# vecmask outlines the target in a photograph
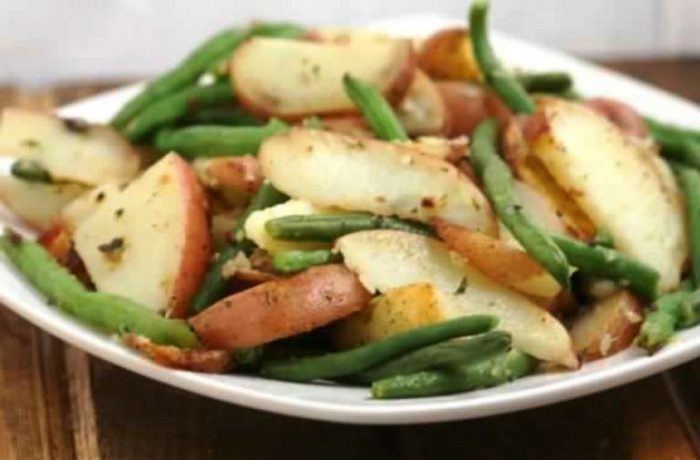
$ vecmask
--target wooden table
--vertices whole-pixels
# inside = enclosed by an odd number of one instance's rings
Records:
[[[697,430],[700,416],[700,363],[690,364],[669,373],[589,397],[529,411],[471,421],[407,427],[346,426],[278,416],[217,402],[156,383],[91,357],[51,337],[5,309],[0,309],[0,459],[131,459],[282,458],[379,459],[383,458],[414,459],[446,457],[480,459],[520,458],[605,459],[690,459],[700,455]],[[700,61],[640,61],[607,63],[613,67],[700,102]],[[0,87],[0,106],[18,105],[46,109],[94,93],[114,85],[106,84],[67,86],[32,92]]]

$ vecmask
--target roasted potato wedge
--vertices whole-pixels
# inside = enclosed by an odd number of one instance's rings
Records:
[[[5,156],[36,161],[49,171],[53,179],[58,181],[75,182],[87,185],[97,185],[109,182],[121,182],[133,178],[139,171],[140,157],[131,145],[121,136],[109,127],[88,124],[79,120],[62,119],[52,115],[18,108],[5,108],[0,119],[0,156]]]
[[[211,238],[208,226],[206,198],[191,166],[176,154],[168,154],[125,188],[104,197],[96,209],[79,223],[73,235],[76,250],[84,262],[88,272],[98,290],[130,298],[154,310],[176,318],[185,316],[191,298],[198,288],[210,259]]]
[[[342,265],[328,265],[312,268],[294,277],[268,282],[226,298],[188,320],[204,344],[209,348],[230,350],[242,347],[251,347],[312,330],[349,315],[365,307],[370,299],[370,295],[354,274]]]
[[[469,32],[462,28],[452,28],[438,31],[425,40],[422,44],[418,56],[418,64],[420,68],[433,78],[447,80],[462,80],[481,81],[482,77],[474,55]]]
[[[260,148],[259,157],[265,177],[278,189],[295,198],[305,200],[322,207],[338,207],[346,210],[370,212],[383,215],[393,215],[427,222],[438,216],[449,222],[491,234],[496,231],[496,220],[487,199],[477,187],[451,164],[424,154],[408,146],[375,140],[361,140],[333,133],[298,128],[267,140]]]
[[[88,187],[75,183],[68,183],[48,184],[24,181],[11,176],[0,176],[0,202],[4,203],[17,217],[36,230],[41,231],[45,230],[51,226],[53,222],[59,218],[62,211],[67,205],[86,191]]]
[[[449,122],[449,129],[446,133],[450,137],[465,135],[469,136],[480,122],[489,117],[496,117],[503,122],[507,122],[512,116],[506,105],[491,91],[476,84],[459,81],[441,81],[436,83],[447,109]]]
[[[284,39],[253,38],[240,47],[235,53],[231,63],[231,76],[240,103],[252,113],[264,117],[275,117],[291,120],[299,119],[309,115],[323,115],[357,113],[356,107],[345,93],[342,81],[343,75],[347,73],[375,85],[391,103],[400,103],[414,78],[415,70],[415,60],[411,42],[407,40],[385,40],[343,45]]]
[[[359,321],[354,327],[374,327],[379,324],[378,328],[358,337],[379,337],[379,330],[383,331],[381,337],[395,333],[392,324],[396,324],[403,328],[412,317],[416,321],[436,318],[435,305],[439,305],[441,320],[472,314],[492,314],[500,318],[499,328],[511,332],[516,347],[542,360],[569,367],[576,367],[578,363],[567,331],[552,315],[523,296],[496,283],[479,272],[471,265],[453,256],[444,244],[428,237],[396,231],[378,230],[350,234],[339,239],[335,247],[342,253],[346,265],[357,274],[363,285],[371,292],[378,292],[386,295],[394,289],[417,289],[416,293],[392,294],[384,300],[378,300],[373,303],[375,310],[379,304],[391,310],[376,317],[381,318],[393,317],[392,321],[384,318],[377,323]],[[424,287],[415,287],[417,283],[428,283],[432,292],[428,298]],[[413,296],[422,300],[420,304],[412,302]],[[416,308],[428,310],[416,313]],[[394,317],[401,313],[401,320]],[[374,318],[375,312],[368,317]]]
[[[552,305],[562,289],[555,279],[547,272],[528,254],[521,249],[515,248],[503,241],[481,233],[468,230],[463,227],[449,224],[437,218],[433,227],[449,249],[460,255],[465,261],[498,283],[526,295],[535,297],[542,300],[544,305]]]
[[[451,118],[445,100],[433,81],[421,71],[417,71],[413,81],[404,99],[396,108],[396,114],[409,135],[415,136],[444,135],[450,133]]]
[[[651,162],[649,153],[634,143],[629,142],[619,128],[602,115],[584,105],[553,98],[541,98],[538,105],[546,120],[546,129],[531,142],[532,152],[544,166],[554,180],[577,204],[599,228],[604,228],[612,234],[617,249],[657,270],[660,275],[659,287],[664,293],[678,286],[683,264],[689,254],[681,196],[669,192],[658,172],[658,166]]]
[[[256,158],[250,155],[236,157],[204,158],[197,158],[192,164],[201,183],[207,188],[216,191],[229,205],[239,206],[248,202],[263,182],[263,178],[261,169]]]
[[[640,301],[627,290],[623,290],[594,304],[575,319],[570,330],[575,350],[580,357],[586,361],[594,360],[606,357],[623,350],[632,344],[640,329],[644,316],[643,307]]]

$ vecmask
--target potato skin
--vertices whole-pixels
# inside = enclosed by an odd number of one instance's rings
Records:
[[[418,56],[418,66],[433,78],[461,80],[480,81],[482,77],[472,50],[471,39],[467,30],[463,28],[451,28],[438,31],[426,39],[421,46]]]
[[[206,347],[217,349],[232,349],[257,346],[274,340],[306,332],[347,316],[366,306],[370,299],[370,294],[362,285],[354,274],[342,265],[335,264],[313,268],[293,277],[265,283],[226,298],[189,320],[190,324]]]
[[[575,350],[584,361],[590,361],[600,359],[623,350],[630,346],[636,337],[642,324],[643,314],[643,307],[640,301],[628,291],[624,290],[596,303],[575,320],[570,331]]]
[[[470,136],[475,128],[485,119],[489,117],[496,117],[505,124],[512,116],[509,110],[500,99],[492,91],[476,85],[459,81],[441,81],[436,83],[438,90],[443,98],[449,121],[449,130],[445,133],[450,137],[465,135]]]

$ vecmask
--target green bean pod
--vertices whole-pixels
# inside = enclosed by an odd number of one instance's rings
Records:
[[[570,75],[565,72],[518,72],[515,76],[520,85],[529,93],[541,93],[558,94],[565,93],[573,88],[573,81]]]
[[[125,127],[124,134],[132,142],[140,140],[157,129],[174,123],[201,109],[214,106],[233,101],[232,87],[228,80],[206,86],[195,86],[189,87],[162,98],[147,107],[133,118]]]
[[[375,215],[364,213],[340,213],[338,214],[304,215],[294,215],[271,219],[265,223],[265,228],[268,234],[277,239],[292,241],[308,241],[331,242],[344,235],[360,231],[379,229],[387,229],[398,230],[430,236],[434,236],[432,229],[427,225],[417,222],[413,222],[393,217]]]
[[[239,107],[231,107],[227,108],[210,108],[201,110],[193,114],[187,118],[186,123],[192,125],[212,125],[235,126],[259,126],[264,124],[261,120],[246,112]]]
[[[409,140],[407,133],[391,107],[378,89],[372,85],[355,78],[348,74],[343,76],[343,82],[346,93],[357,107],[369,124],[376,136],[380,139],[391,141],[396,140]]]
[[[341,262],[342,258],[341,254],[333,252],[329,250],[314,250],[304,251],[290,250],[275,254],[272,259],[272,266],[277,272],[284,273],[293,273],[305,270],[313,266],[324,265],[332,263]]]
[[[13,162],[10,171],[11,175],[26,182],[31,182],[47,184],[53,183],[53,180],[48,170],[40,163],[34,160],[20,159]]]
[[[198,313],[204,310],[222,297],[226,290],[226,281],[222,275],[222,269],[227,262],[233,259],[241,252],[249,252],[252,244],[246,240],[243,234],[243,227],[247,218],[252,212],[270,207],[285,201],[289,198],[274,188],[270,183],[264,183],[253,198],[245,212],[237,220],[232,232],[235,241],[217,254],[209,267],[202,283],[192,302],[192,313]]]
[[[516,113],[533,113],[536,109],[534,102],[518,79],[504,68],[496,57],[489,40],[487,27],[486,23],[489,5],[488,0],[474,0],[470,10],[469,27],[474,55],[487,84],[498,94],[506,105]]]
[[[470,158],[471,162],[484,185],[486,193],[492,204],[497,215],[528,253],[566,289],[570,289],[569,268],[566,256],[554,242],[550,236],[536,226],[525,213],[514,191],[512,174],[505,162],[501,159],[496,150],[498,126],[496,119],[486,119],[474,131]]]
[[[473,315],[426,326],[397,334],[383,340],[346,351],[328,354],[317,357],[313,357],[267,364],[261,369],[261,375],[275,379],[301,382],[322,379],[336,378],[358,373],[396,357],[420,348],[454,338],[484,333],[494,328],[498,322],[497,318],[487,315]]]
[[[401,375],[409,375],[426,370],[467,364],[484,359],[492,355],[505,352],[511,346],[511,335],[503,331],[492,331],[487,333],[467,338],[447,341],[419,349],[351,376],[351,380],[365,383],[369,383]]]
[[[176,67],[149,83],[144,90],[125,105],[112,120],[112,125],[119,130],[123,130],[133,118],[152,103],[161,98],[195,83],[200,76],[207,71],[212,64],[229,55],[248,37],[248,32],[235,29],[227,29],[220,32],[199,46],[183,61]]]
[[[693,282],[695,287],[700,287],[700,172],[696,169],[682,165],[676,164],[674,168],[678,178],[681,189],[685,198],[685,206],[686,218],[689,230],[690,256]]]
[[[700,169],[700,132],[682,128],[672,125],[660,122],[652,118],[646,117],[645,119],[651,135],[660,146],[662,155],[668,159],[674,160],[696,168]]]
[[[187,158],[192,159],[199,157],[216,157],[252,154],[256,154],[262,142],[271,136],[285,132],[288,128],[288,124],[272,118],[265,126],[254,127],[193,126],[174,130],[163,130],[158,133],[155,144],[157,149],[162,152],[174,151]]]
[[[198,339],[184,321],[168,319],[128,299],[111,294],[88,291],[78,279],[57,263],[45,249],[35,242],[23,240],[17,234],[7,233],[0,237],[0,248],[14,265],[33,286],[64,311],[94,327],[113,333],[118,334],[128,331],[144,336],[156,343],[173,345],[184,348],[199,348]]]
[[[402,375],[377,381],[372,384],[372,396],[377,399],[390,399],[424,397],[442,395],[468,391],[500,385],[527,375],[534,371],[537,361],[533,358],[514,349],[496,356],[455,368],[424,371],[408,375]]]
[[[656,299],[658,293],[658,286],[659,274],[652,268],[642,263],[632,259],[617,251],[603,246],[592,245],[561,235],[552,234],[551,236],[556,245],[562,250],[570,264],[585,274],[616,281],[638,294],[650,300]]]
[[[667,294],[657,299],[652,306],[651,310],[647,313],[637,338],[637,343],[642,347],[650,351],[655,351],[670,341],[676,330],[694,325],[700,322],[700,289],[693,290],[691,282],[684,282],[676,292]]]

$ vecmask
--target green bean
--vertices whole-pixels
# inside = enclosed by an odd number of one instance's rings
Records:
[[[186,120],[186,124],[201,125],[213,125],[236,126],[259,126],[264,124],[261,120],[246,112],[239,107],[231,107],[227,108],[212,108],[201,110],[194,114]]]
[[[265,227],[267,233],[277,239],[292,241],[309,241],[332,242],[344,235],[360,231],[378,229],[389,229],[398,230],[430,236],[434,236],[432,229],[428,226],[421,223],[408,221],[393,217],[372,215],[364,213],[340,213],[338,214],[314,215],[293,215],[272,219],[266,222]]]
[[[269,183],[264,183],[253,198],[245,212],[240,216],[232,230],[234,242],[218,253],[210,265],[201,286],[193,299],[192,306],[192,312],[198,313],[204,310],[222,297],[226,290],[226,281],[222,275],[222,269],[227,262],[233,259],[241,252],[249,252],[252,244],[245,239],[243,232],[243,227],[247,218],[252,212],[270,207],[285,201],[289,198],[277,190]]]
[[[32,285],[60,308],[78,319],[96,327],[112,333],[133,332],[144,336],[156,343],[174,345],[185,348],[195,348],[199,346],[197,338],[184,321],[168,319],[128,299],[111,294],[88,291],[78,279],[58,264],[44,248],[35,242],[25,240],[8,230],[5,235],[0,236],[0,248],[14,265],[27,279]]]
[[[297,24],[285,22],[260,22],[252,24],[251,28],[251,35],[256,36],[293,39],[302,37],[307,31],[305,28]]]
[[[209,126],[205,125],[188,127],[174,130],[161,130],[156,137],[156,147],[160,152],[175,151],[186,158],[231,156],[236,155],[255,154],[263,141],[272,136],[285,132],[288,128],[288,124],[272,118],[266,125],[258,127],[235,127]]]
[[[608,230],[604,228],[600,228],[596,233],[592,242],[593,245],[597,246],[601,246],[609,248],[614,248],[614,239],[612,233]]]
[[[700,172],[696,169],[679,164],[674,164],[673,167],[676,174],[685,199],[685,211],[689,234],[690,252],[691,267],[694,286],[700,287]]]
[[[235,29],[226,29],[209,39],[194,50],[187,58],[174,68],[151,82],[144,90],[125,105],[112,120],[112,125],[120,130],[124,129],[133,118],[151,104],[161,98],[193,84],[214,63],[227,56],[248,37],[248,32]]]
[[[565,93],[573,88],[573,81],[570,75],[565,72],[542,72],[538,73],[532,72],[519,72],[514,76],[523,88],[530,93],[549,93],[558,94]]]
[[[496,57],[489,40],[486,22],[489,5],[488,0],[473,0],[470,12],[469,27],[474,55],[486,82],[501,98],[510,109],[517,113],[532,113],[536,110],[536,106],[525,89],[514,76],[503,67]]]
[[[290,250],[275,254],[272,259],[272,265],[275,270],[281,273],[293,273],[305,270],[314,266],[330,264],[342,261],[342,256],[338,253],[333,252],[329,250],[311,250],[307,251],[297,250]]]
[[[402,375],[374,382],[372,386],[372,397],[379,399],[389,399],[423,397],[449,394],[496,386],[522,377],[532,372],[538,362],[533,358],[516,350],[512,350],[490,358],[450,369],[432,370],[424,371],[409,375]]]
[[[267,364],[263,366],[261,372],[263,376],[275,379],[301,382],[315,380],[341,377],[360,372],[399,356],[417,349],[457,337],[479,334],[492,329],[497,325],[496,317],[485,315],[475,315],[455,319],[441,323],[426,326],[397,334],[383,340],[346,351],[328,354],[317,357],[313,357]]]
[[[632,259],[617,251],[603,246],[590,245],[585,243],[562,235],[552,234],[551,236],[555,243],[564,253],[571,264],[584,274],[616,281],[638,294],[650,300],[655,299],[658,294],[657,290],[659,275],[654,269],[642,263]]]
[[[404,128],[391,107],[378,89],[371,84],[355,78],[348,74],[343,76],[343,82],[346,93],[357,107],[367,121],[377,137],[384,140],[408,140],[409,138]]]
[[[692,290],[692,283],[684,282],[676,292],[666,294],[655,301],[650,311],[646,315],[637,339],[638,345],[650,351],[654,351],[660,348],[669,341],[677,329],[691,326],[700,322],[700,289]]]
[[[487,333],[468,338],[447,341],[419,349],[351,376],[352,381],[368,383],[401,375],[409,375],[426,370],[467,364],[484,359],[498,353],[504,352],[511,346],[511,335],[503,331],[492,331]]]
[[[31,182],[49,184],[53,183],[53,180],[48,170],[40,163],[33,160],[19,159],[12,164],[10,172],[12,176],[27,182]]]
[[[184,118],[202,108],[219,105],[233,100],[232,85],[227,81],[206,86],[192,86],[166,96],[151,104],[135,116],[126,126],[123,131],[126,137],[132,142],[140,140],[160,127],[167,126]]]
[[[496,119],[486,119],[474,131],[470,158],[471,162],[484,185],[486,193],[492,203],[497,215],[529,254],[538,262],[566,289],[570,289],[569,268],[567,260],[563,252],[554,243],[551,237],[535,225],[525,213],[514,191],[512,174],[505,162],[501,159],[496,150],[498,125]]]
[[[675,160],[696,168],[700,169],[700,132],[681,128],[671,125],[659,122],[647,116],[646,121],[652,136],[656,142],[660,145],[662,155],[668,159]]]

